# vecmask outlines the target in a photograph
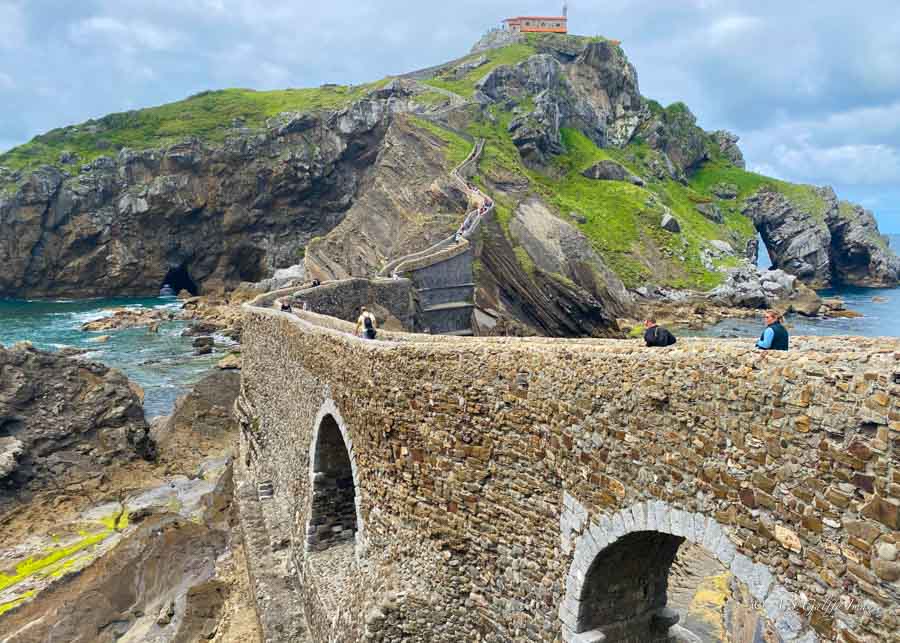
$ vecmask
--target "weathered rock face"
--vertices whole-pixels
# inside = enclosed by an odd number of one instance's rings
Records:
[[[506,316],[523,321],[535,332],[552,336],[611,336],[617,317],[627,315],[632,309],[631,299],[621,282],[606,266],[590,245],[589,241],[575,228],[554,216],[540,200],[530,199],[520,204],[510,225],[510,234],[520,247],[515,251],[495,221],[488,224],[478,258],[484,268],[475,299],[481,308],[497,311]],[[523,266],[519,257],[522,250],[533,265]],[[529,334],[526,329],[517,329],[514,334]]]
[[[287,114],[271,121],[263,133],[237,131],[219,148],[191,141],[162,150],[139,152],[121,151],[116,159],[100,158],[74,178],[48,166],[32,174],[13,196],[0,196],[0,263],[6,267],[0,276],[0,296],[85,296],[115,294],[153,294],[168,280],[176,290],[236,286],[239,282],[260,280],[277,268],[295,264],[302,249],[311,238],[333,229],[353,202],[361,176],[360,169],[370,164],[389,120],[388,101],[372,97],[332,115]]]
[[[670,164],[668,168],[671,177],[680,180],[684,180],[684,173],[708,159],[707,135],[696,123],[696,118],[685,105],[678,103],[659,113],[655,114],[641,125],[640,134],[650,147],[664,154]]]
[[[854,204],[839,202],[832,188],[817,188],[814,193],[821,201],[821,208],[816,211],[798,206],[781,193],[769,188],[764,188],[745,202],[744,213],[751,217],[761,235],[775,266],[795,275],[812,287],[845,284],[864,286],[881,286],[894,285],[900,281],[900,261],[879,233],[873,214]]]
[[[746,162],[740,149],[737,145],[740,139],[736,134],[723,130],[717,130],[711,134],[712,141],[717,145],[720,152],[734,165],[742,169],[746,168]]]
[[[401,256],[411,249],[424,248],[449,235],[457,224],[455,217],[446,214],[465,212],[466,197],[451,179],[442,148],[443,142],[400,117],[392,120],[374,163],[360,180],[365,186],[364,191],[348,211],[343,221],[325,237],[313,241],[307,248],[304,261],[308,277],[322,280],[371,275],[392,257]]]
[[[499,66],[478,83],[478,97],[481,101],[506,103],[534,96],[534,111],[510,122],[512,137],[525,161],[533,165],[546,163],[548,155],[562,151],[559,129],[564,126],[578,129],[600,146],[623,145],[629,141],[645,114],[645,108],[639,91],[636,70],[626,59],[620,48],[608,42],[593,42],[582,46],[572,61],[573,51],[540,53],[515,66]]]
[[[860,206],[841,201],[837,207],[830,210],[828,221],[832,236],[831,245],[831,253],[834,278],[840,283],[863,286],[895,286],[900,280],[900,260],[880,233],[873,214]]]
[[[510,234],[527,252],[537,269],[552,275],[559,275],[584,289],[600,302],[606,314],[612,318],[625,315],[631,309],[631,299],[620,279],[608,269],[601,258],[592,248],[589,240],[573,226],[554,216],[539,199],[533,198],[524,202],[518,207],[510,224]]]
[[[824,287],[831,283],[830,245],[831,235],[824,217],[799,210],[796,205],[781,193],[770,189],[763,189],[746,201],[743,212],[752,219],[768,250],[774,266],[792,274],[814,287]]]
[[[94,477],[104,466],[124,463],[139,457],[153,458],[156,446],[150,439],[139,396],[123,374],[99,364],[79,361],[22,347],[10,350],[0,347],[0,431],[4,437],[0,443],[0,506],[20,489],[36,489],[51,483],[60,486]]]

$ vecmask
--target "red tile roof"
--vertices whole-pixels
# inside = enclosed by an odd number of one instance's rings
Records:
[[[553,16],[549,17],[545,16],[518,16],[520,17],[509,18],[502,21],[506,22],[522,20],[546,20],[563,21],[567,21],[567,17],[561,16]]]

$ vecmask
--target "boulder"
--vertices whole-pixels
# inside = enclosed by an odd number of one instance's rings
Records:
[[[662,217],[660,225],[664,229],[670,232],[675,233],[680,233],[681,229],[680,225],[676,218],[670,213],[665,213]]]
[[[720,199],[727,200],[735,199],[739,193],[739,189],[736,184],[725,182],[720,182],[713,185],[710,189],[712,193]]]
[[[231,353],[217,363],[217,367],[221,370],[240,370],[242,367],[242,359],[239,354]]]
[[[716,223],[720,224],[724,222],[724,217],[718,205],[714,203],[699,203],[695,206],[696,210],[706,218]]]
[[[603,160],[596,163],[582,172],[582,175],[587,178],[595,180],[622,181],[628,182],[638,186],[644,186],[645,182],[639,177],[633,174],[622,165],[612,160]]]
[[[806,315],[817,315],[821,308],[822,301],[813,290],[807,287],[794,276],[780,270],[761,270],[754,266],[747,266],[730,270],[724,283],[708,293],[707,297],[714,303],[725,306],[747,308],[769,308],[776,307]]]

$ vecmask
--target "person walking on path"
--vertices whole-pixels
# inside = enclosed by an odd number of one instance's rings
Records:
[[[644,338],[647,347],[663,347],[673,345],[677,341],[673,334],[664,327],[658,326],[654,318],[647,318],[644,323],[645,327]]]
[[[360,330],[363,330],[365,338],[370,339],[375,339],[377,332],[377,322],[375,317],[372,313],[368,311],[366,307],[362,305],[361,309],[361,313],[356,323],[355,334],[360,337]]]
[[[789,335],[782,323],[783,319],[781,314],[775,310],[766,310],[764,317],[767,326],[756,344],[757,348],[765,350],[776,350],[787,351],[789,347]]]

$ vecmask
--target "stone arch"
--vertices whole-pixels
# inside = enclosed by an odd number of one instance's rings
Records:
[[[306,532],[306,548],[308,552],[320,551],[345,542],[354,542],[357,558],[364,549],[364,524],[361,509],[361,498],[357,462],[352,441],[344,421],[333,400],[327,399],[316,416],[309,451],[310,506]]]
[[[746,585],[750,593],[763,607],[766,615],[784,640],[811,643],[819,639],[793,608],[803,603],[777,582],[767,567],[738,552],[723,527],[713,518],[676,508],[662,501],[648,501],[636,504],[586,525],[574,543],[574,554],[565,583],[565,597],[558,610],[565,643],[600,643],[604,641],[665,641],[668,628],[677,621],[677,614],[665,607],[668,570],[682,542],[687,541],[699,545],[725,566],[735,577]],[[571,524],[573,514],[583,513],[583,508],[567,499],[561,522]]]

